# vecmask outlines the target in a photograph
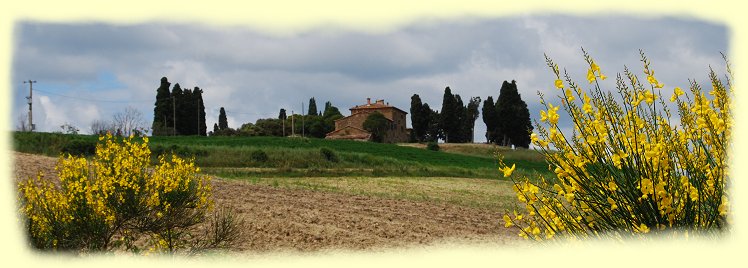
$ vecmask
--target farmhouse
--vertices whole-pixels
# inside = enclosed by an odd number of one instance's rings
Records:
[[[382,100],[376,100],[373,104],[370,98],[367,98],[367,103],[350,108],[351,115],[337,120],[335,120],[335,130],[325,135],[327,139],[346,139],[367,141],[371,139],[371,133],[363,129],[363,123],[366,119],[368,115],[374,112],[378,112],[384,115],[389,121],[390,126],[384,138],[384,142],[390,143],[401,142],[408,142],[411,130],[406,128],[406,118],[407,112],[386,103]]]

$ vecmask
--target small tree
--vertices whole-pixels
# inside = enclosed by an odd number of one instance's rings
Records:
[[[145,122],[141,112],[130,106],[129,106],[124,109],[126,110],[114,114],[112,124],[112,128],[123,136],[129,136],[135,134],[145,134],[146,130],[145,126]]]
[[[383,142],[385,138],[387,130],[388,130],[390,125],[390,121],[382,114],[378,112],[374,112],[367,116],[367,117],[363,123],[363,128],[371,133],[371,137],[372,141],[377,142]]]

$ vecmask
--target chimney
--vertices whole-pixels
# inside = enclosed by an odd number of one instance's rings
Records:
[[[371,98],[367,98],[367,105],[371,105]]]
[[[384,100],[376,100],[376,103],[379,104],[384,104]]]

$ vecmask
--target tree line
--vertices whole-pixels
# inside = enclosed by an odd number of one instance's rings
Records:
[[[434,142],[440,140],[450,143],[465,143],[474,141],[475,122],[481,112],[487,129],[485,136],[488,142],[504,146],[514,146],[528,148],[530,143],[530,134],[533,130],[527,105],[518,92],[516,81],[502,83],[496,102],[491,95],[484,100],[481,110],[481,97],[471,97],[465,102],[459,94],[453,94],[450,87],[446,87],[443,94],[441,111],[434,110],[415,93],[411,98],[410,114],[412,127],[411,134],[411,142]],[[288,115],[285,109],[280,110],[277,118],[261,118],[252,123],[246,123],[235,129],[229,127],[224,107],[220,108],[218,123],[214,124],[212,132],[206,132],[204,103],[202,99],[203,90],[197,87],[183,90],[177,82],[172,89],[167,77],[163,77],[157,91],[152,132],[154,136],[165,135],[185,135],[266,136],[282,136],[301,135],[309,137],[323,138],[335,128],[334,121],[343,117],[339,109],[327,101],[322,111],[318,110],[314,96],[309,100],[307,113]],[[367,129],[378,129],[373,121]]]
[[[411,98],[411,104],[410,111],[412,128],[411,133],[411,141],[416,142],[434,142],[440,140],[450,143],[460,143],[473,142],[475,122],[479,114],[480,97],[471,97],[466,105],[459,94],[453,94],[450,88],[446,86],[442,100],[442,111],[432,110],[428,104],[423,102],[418,94],[414,94]],[[509,82],[503,81],[496,103],[491,95],[484,101],[482,110],[483,120],[487,127],[486,138],[488,142],[504,146],[513,146],[528,148],[530,141],[530,134],[533,129],[530,120],[529,110],[518,92],[516,81]]]
[[[205,121],[205,106],[202,96],[203,90],[195,86],[193,90],[188,89],[184,89],[177,83],[170,89],[171,84],[166,77],[162,77],[157,91],[152,128],[152,136],[158,136],[181,135],[192,135],[207,136],[207,129]]]
[[[309,101],[308,109],[306,115],[298,114],[289,115],[285,109],[280,109],[277,118],[265,118],[257,119],[254,123],[248,122],[235,129],[228,127],[224,108],[222,106],[219,116],[219,122],[215,125],[211,135],[235,136],[289,136],[294,135],[319,138],[324,138],[326,134],[334,130],[335,126],[334,121],[343,117],[339,109],[331,104],[330,100],[326,102],[323,110],[319,111],[317,107],[315,98],[313,96]]]

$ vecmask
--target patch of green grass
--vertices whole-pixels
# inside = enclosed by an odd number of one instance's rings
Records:
[[[487,156],[485,153],[461,154],[388,144],[341,140],[330,140],[309,138],[259,137],[225,137],[179,136],[175,137],[149,137],[151,148],[154,154],[151,161],[157,161],[157,155],[172,152],[184,157],[193,157],[197,165],[209,173],[221,176],[237,177],[266,176],[270,177],[351,176],[371,176],[375,177],[394,176],[435,177],[500,178],[496,157]],[[98,136],[45,133],[13,132],[13,142],[15,150],[30,153],[38,153],[54,156],[59,155],[63,148],[76,141],[74,148],[81,144],[95,144],[98,140]],[[518,173],[530,174],[535,171],[548,174],[546,162],[514,153],[505,155],[505,162],[516,164]],[[262,152],[263,157],[258,157],[258,152]],[[486,151],[479,146],[473,146]]]

